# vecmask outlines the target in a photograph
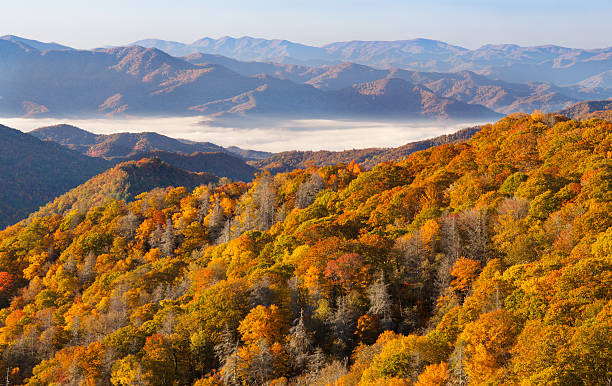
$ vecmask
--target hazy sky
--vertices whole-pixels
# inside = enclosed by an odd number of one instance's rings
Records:
[[[105,45],[121,45],[145,38],[154,38],[190,42],[206,36],[219,37],[227,35],[237,37],[245,35],[268,38],[281,38],[307,44],[321,45],[329,42],[348,40],[394,40],[421,37],[440,40],[474,49],[486,43],[516,43],[522,45],[556,44],[573,47],[590,48],[612,46],[612,0],[431,0],[427,1],[393,0],[215,0],[103,0],[22,0],[16,1],[0,0],[0,35],[11,34],[44,41],[54,41],[80,48],[92,48]]]

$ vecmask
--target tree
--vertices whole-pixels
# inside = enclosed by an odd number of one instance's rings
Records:
[[[368,296],[370,303],[369,312],[374,315],[381,316],[382,326],[384,330],[390,329],[392,325],[391,310],[392,303],[390,295],[388,291],[388,286],[384,279],[384,274],[381,270],[377,279],[368,289]]]
[[[465,342],[465,370],[471,382],[478,384],[489,383],[497,383],[503,380],[506,372],[505,368],[508,364],[510,357],[510,350],[514,344],[515,338],[519,330],[514,318],[506,310],[499,310],[480,315],[479,319],[467,325],[461,335],[461,340]]]
[[[281,342],[286,330],[286,326],[279,308],[275,304],[268,307],[259,305],[253,308],[245,318],[240,323],[238,330],[241,334],[242,338],[246,345],[258,345],[260,340],[264,339],[269,346],[276,342]]]
[[[342,296],[337,299],[337,308],[332,314],[329,323],[331,326],[332,333],[334,338],[334,344],[336,352],[342,355],[352,348],[357,315],[355,311],[349,294],[345,296]]]
[[[469,290],[472,284],[477,277],[480,270],[480,263],[471,259],[463,258],[459,258],[452,267],[451,274],[455,279],[450,284],[451,290],[463,295]]]
[[[174,250],[176,246],[176,237],[173,226],[172,221],[168,219],[165,226],[164,231],[160,239],[160,250],[164,256],[174,257]]]
[[[301,185],[296,194],[296,201],[297,207],[302,209],[307,207],[311,205],[315,200],[317,194],[325,188],[325,183],[323,179],[318,172],[314,171],[311,175],[308,181],[307,181]]]
[[[255,216],[256,226],[258,230],[267,230],[274,224],[276,213],[276,194],[272,184],[272,177],[267,173],[261,176],[255,185],[253,195],[253,202],[255,206]]]
[[[293,368],[299,373],[306,369],[310,358],[310,354],[313,348],[311,336],[306,329],[304,322],[304,314],[302,310],[296,324],[289,330],[288,341],[288,350],[292,358],[293,364]]]
[[[140,386],[145,384],[147,380],[143,372],[141,365],[141,361],[134,355],[129,355],[116,361],[112,366],[111,381],[113,385],[129,386],[136,385]]]
[[[4,271],[0,272],[0,296],[4,297],[12,290],[14,283],[14,276],[7,272]]]
[[[214,348],[215,354],[222,365],[221,370],[221,378],[225,385],[239,385],[240,383],[238,373],[241,363],[241,359],[238,355],[239,341],[234,337],[234,333],[226,325],[224,330],[220,337],[220,342]]]
[[[417,382],[413,385],[418,386],[446,386],[449,379],[449,371],[447,362],[441,362],[443,363],[429,365],[425,369],[419,376]]]
[[[220,232],[225,224],[225,217],[222,208],[220,204],[220,200],[216,200],[212,210],[209,215],[207,224],[209,229],[209,233],[211,237],[211,241],[216,241],[218,238]]]

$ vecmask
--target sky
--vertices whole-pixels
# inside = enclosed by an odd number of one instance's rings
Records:
[[[395,40],[419,38],[435,39],[473,49],[485,44],[512,43],[522,45],[536,45],[551,44],[580,48],[598,48],[612,46],[612,0],[431,0],[427,1],[395,0],[217,0],[114,0],[94,1],[72,0],[24,0],[16,1],[0,0],[0,35],[10,34],[43,41],[52,41],[78,48],[87,49],[109,45],[124,45],[140,39],[155,38],[189,43],[203,37],[242,36],[285,39],[305,44],[320,45],[336,41],[357,40]]]

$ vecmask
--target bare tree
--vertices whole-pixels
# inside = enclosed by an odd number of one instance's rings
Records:
[[[288,350],[292,357],[294,369],[300,374],[307,367],[310,357],[310,353],[312,350],[312,340],[304,324],[304,315],[302,310],[299,318],[289,332]]]
[[[88,284],[94,281],[95,277],[95,266],[97,259],[94,253],[90,251],[81,265],[77,272],[77,276],[82,284]]]
[[[461,213],[460,218],[461,226],[466,234],[467,248],[466,255],[475,260],[486,263],[488,251],[488,229],[487,231],[488,219],[485,209],[476,209],[472,208]]]
[[[212,211],[208,220],[208,227],[211,240],[212,242],[218,239],[220,233],[224,226],[226,221],[224,213],[219,201],[217,200],[214,205]]]
[[[346,354],[351,348],[353,341],[357,315],[355,311],[349,295],[348,295],[337,298],[337,309],[333,312],[329,321],[334,339],[335,350],[337,354],[342,355]]]
[[[118,222],[118,232],[128,239],[133,239],[140,224],[140,219],[130,210],[126,215],[121,217]]]
[[[272,184],[273,180],[269,174],[265,174],[257,183],[253,194],[253,199],[255,206],[255,211],[256,229],[263,231],[269,229],[274,224],[276,215],[276,194]]]
[[[321,191],[325,189],[325,183],[322,177],[315,170],[312,174],[308,181],[307,181],[301,185],[296,194],[296,203],[298,208],[305,208],[311,205],[315,200],[317,194]]]
[[[210,194],[208,189],[206,189],[200,196],[198,199],[199,204],[198,205],[198,213],[196,217],[196,220],[201,223],[206,216],[207,215],[210,208]]]
[[[173,225],[171,219],[168,219],[166,223],[165,228],[160,240],[160,250],[164,256],[174,257],[174,250],[176,246],[176,237]]]
[[[250,292],[251,298],[251,307],[255,307],[259,305],[263,306],[268,307],[273,304],[273,293],[270,287],[271,283],[268,275],[264,275],[260,280],[254,283],[252,287]]]
[[[248,375],[250,383],[253,384],[264,385],[270,378],[273,372],[274,357],[271,352],[269,345],[265,339],[261,339],[259,342],[259,346],[257,352],[254,356],[249,364],[249,368]]]
[[[376,281],[369,286],[368,291],[368,296],[370,303],[369,311],[371,314],[381,316],[382,326],[384,330],[390,329],[392,325],[391,309],[392,303],[390,295],[388,291],[388,286],[384,279],[384,273],[381,271]]]

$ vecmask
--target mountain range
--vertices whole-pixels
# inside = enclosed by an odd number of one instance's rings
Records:
[[[364,92],[364,88],[358,84],[338,90],[322,90],[311,85],[265,76],[244,76],[218,64],[197,65],[180,58],[173,57],[158,49],[135,46],[86,51],[78,50],[39,50],[20,41],[0,39],[0,114],[26,116],[155,115],[219,115],[240,116],[248,115],[306,117],[348,117],[359,116],[398,117],[416,119],[494,119],[500,115],[483,106],[470,104],[437,95],[426,88],[398,78],[380,79],[376,93]],[[403,98],[396,98],[399,91]]]
[[[205,177],[206,181],[215,181],[220,177],[227,177],[236,181],[251,181],[258,171],[283,172],[301,168],[355,162],[365,169],[369,169],[382,162],[393,162],[404,158],[416,151],[423,150],[439,145],[467,140],[479,131],[481,127],[466,128],[451,134],[406,144],[393,148],[372,148],[341,151],[288,151],[275,154],[231,147],[226,148],[210,143],[203,143],[176,139],[153,133],[121,133],[109,135],[98,135],[73,126],[61,124],[37,129],[28,134],[0,125],[0,142],[3,146],[0,156],[0,228],[20,220],[46,203],[76,187],[96,175],[119,165],[137,165],[136,169],[121,167],[110,174],[115,177],[121,175],[121,182],[113,177],[104,177],[92,185],[105,192],[101,197],[111,198],[120,195],[126,200],[135,195],[134,187],[142,185],[148,190],[152,188],[187,184],[192,179],[202,182],[199,177],[192,177],[194,173]],[[612,119],[612,100],[580,102],[558,113],[570,117]],[[75,203],[66,197],[53,207],[72,208]],[[160,173],[139,173],[137,169],[150,166],[150,170],[159,169]],[[158,177],[173,174],[184,177],[180,180]],[[133,177],[123,178],[128,169],[134,172]],[[141,159],[149,159],[150,162],[138,163]],[[99,181],[108,181],[108,185]]]
[[[0,37],[0,114],[7,116],[81,116],[170,116],[207,115],[214,121],[259,117],[332,118],[491,120],[510,113],[537,109],[552,111],[563,109],[579,101],[612,98],[610,50],[582,50],[551,47],[488,46],[473,51],[443,43],[421,39],[398,42],[362,42],[336,43],[323,47],[310,47],[285,41],[245,38],[203,39],[191,45],[157,40],[140,41],[131,46],[88,50],[75,50],[57,43],[46,43],[10,36]],[[510,76],[518,70],[522,77]],[[553,79],[551,74],[562,74]],[[459,65],[463,61],[472,65]]]
[[[396,162],[415,152],[444,144],[466,141],[482,129],[477,126],[458,130],[457,132],[428,139],[409,143],[395,148],[371,148],[340,151],[289,151],[278,153],[266,159],[248,162],[252,165],[262,170],[267,170],[273,173],[287,172],[296,169],[303,169],[312,166],[327,166],[342,163],[347,164],[354,162],[366,170],[372,169],[375,165],[385,162]]]
[[[108,161],[110,165],[128,161],[135,161],[145,158],[156,158],[183,169],[194,172],[204,172],[236,180],[251,181],[257,169],[246,164],[246,161],[258,160],[272,156],[272,153],[254,151],[235,147],[227,148],[208,142],[197,142],[173,138],[153,132],[133,133],[95,134],[71,125],[61,124],[39,128],[28,133],[42,141],[52,141],[92,157],[99,157]]]
[[[319,47],[310,46],[283,40],[271,40],[254,38],[246,36],[241,38],[223,37],[219,39],[205,38],[189,44],[155,39],[140,40],[132,44],[148,47],[155,47],[175,56],[186,56],[196,53],[216,54],[244,61],[273,62],[313,66],[351,62],[383,69],[398,68],[420,71],[455,72],[470,70],[495,79],[511,82],[550,82],[561,85],[569,85],[578,83],[588,78],[612,69],[612,47],[597,49],[580,49],[549,45],[530,47],[523,47],[515,44],[485,45],[477,49],[473,50],[430,39],[420,39],[389,41],[358,41],[336,42]]]

